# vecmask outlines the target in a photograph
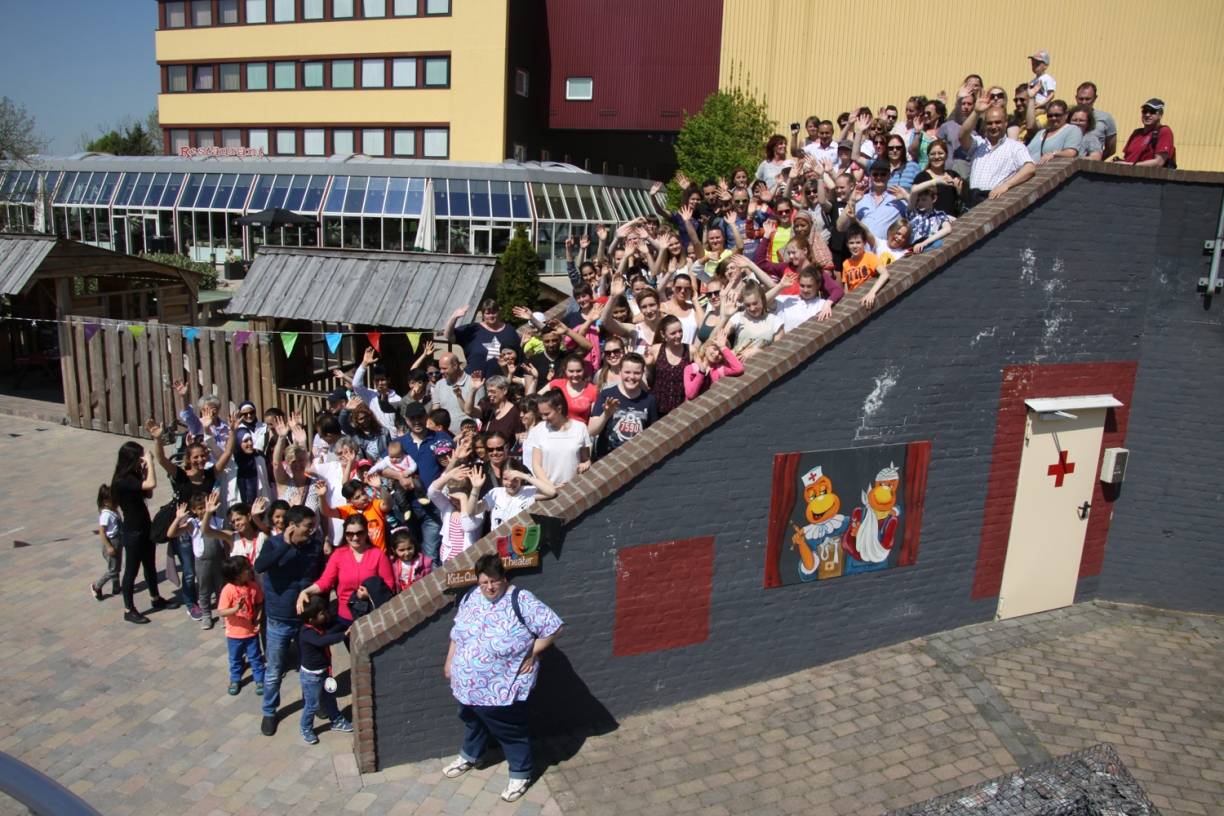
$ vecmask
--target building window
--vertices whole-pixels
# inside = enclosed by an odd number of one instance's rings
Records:
[[[354,15],[354,0],[333,0],[333,18],[352,18]]]
[[[449,15],[451,11],[451,5],[450,0],[426,0],[425,13],[432,16],[439,15]]]
[[[238,0],[218,0],[218,22],[222,25],[234,25],[240,23],[238,4]]]
[[[449,150],[449,134],[447,129],[424,129],[423,134],[423,156],[433,158],[447,158]]]
[[[362,88],[381,88],[385,86],[385,60],[381,59],[362,59]]]
[[[193,67],[193,89],[197,91],[210,91],[214,89],[213,76],[213,65],[198,65]]]
[[[241,130],[235,129],[224,129],[221,131],[222,147],[229,148],[236,148],[242,146]]]
[[[293,22],[295,19],[295,10],[296,4],[295,0],[274,0],[274,22]]]
[[[400,17],[413,16],[417,16],[418,12],[418,0],[394,0],[393,12],[395,16]]]
[[[378,18],[385,17],[386,13],[386,0],[363,0],[363,17],[368,18]]]
[[[385,155],[385,132],[381,129],[367,129],[362,131],[363,153],[369,156],[381,156]]]
[[[307,62],[303,64],[303,86],[306,88],[324,88],[324,64],[321,60],[315,62]]]
[[[303,20],[320,20],[324,18],[324,0],[304,0],[303,5]]]
[[[325,152],[325,132],[322,128],[316,129],[308,129],[303,130],[303,154],[309,156],[322,156]]]
[[[392,83],[393,87],[406,88],[416,87],[417,83],[417,62],[415,58],[398,58],[393,60]]]
[[[296,154],[296,132],[293,130],[278,130],[276,133],[276,152],[281,155],[292,155]]]
[[[246,67],[247,83],[247,90],[267,90],[268,86],[268,67],[267,63],[258,62],[256,63],[247,63]]]
[[[168,91],[172,93],[179,93],[188,91],[188,67],[183,65],[172,65],[167,68],[168,74]]]
[[[267,22],[266,14],[267,8],[266,0],[246,0],[246,15],[245,19],[247,24],[261,24]]]
[[[251,129],[248,133],[247,147],[253,150],[263,150],[265,153],[269,151],[269,132],[265,129]]]
[[[208,27],[212,25],[212,21],[211,0],[192,0],[191,4],[192,24],[193,27]]]
[[[170,130],[170,146],[172,154],[177,154],[183,148],[189,147],[189,132],[186,130]]]
[[[179,28],[184,28],[186,25],[186,19],[185,2],[180,0],[176,2],[169,2],[165,4],[166,24],[166,28],[170,29]]]
[[[336,60],[332,62],[332,88],[354,88],[354,60]]]
[[[568,77],[566,80],[566,100],[588,101],[593,99],[593,79],[589,77]]]
[[[296,63],[292,62],[278,62],[274,64],[274,88],[279,90],[296,88]]]
[[[410,156],[415,155],[415,138],[416,134],[414,130],[394,130],[393,145],[395,155],[400,156]]]
[[[516,94],[524,98],[529,97],[529,84],[530,80],[528,71],[521,69],[516,69],[514,87]]]
[[[424,83],[426,87],[447,87],[449,83],[449,65],[450,61],[448,57],[431,57],[424,60],[425,66]]]
[[[236,91],[241,90],[241,65],[237,63],[226,63],[220,65],[220,89],[224,91]]]
[[[197,130],[196,137],[197,147],[204,148],[210,148],[215,147],[215,135],[213,130]]]
[[[354,132],[351,130],[335,130],[333,133],[333,155],[350,155],[355,152],[354,137]]]
[[[513,146],[513,156],[514,160],[521,163],[526,161],[527,153],[525,145],[515,143]]]

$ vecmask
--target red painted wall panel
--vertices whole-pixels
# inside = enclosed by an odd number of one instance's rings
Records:
[[[613,641],[613,656],[627,656],[671,649],[705,642],[708,638],[714,554],[714,537],[708,536],[686,540],[621,548],[617,553],[616,576],[616,604]]]
[[[683,112],[695,113],[718,85],[723,0],[653,0],[621,0],[614,4],[592,0],[547,0],[547,16],[550,65],[549,94],[550,98],[549,127],[564,129],[679,131],[683,121]],[[592,101],[566,101],[566,77],[593,77],[594,94]]]

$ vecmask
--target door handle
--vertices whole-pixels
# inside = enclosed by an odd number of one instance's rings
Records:
[[[1086,519],[1091,505],[1088,501],[1086,501],[1077,508],[1078,517],[1082,520]]]

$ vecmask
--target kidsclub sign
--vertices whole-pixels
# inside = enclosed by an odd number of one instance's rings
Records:
[[[503,566],[507,570],[522,569],[538,567],[540,558],[539,549],[541,530],[539,525],[513,525],[510,536],[499,536],[497,540],[498,550]],[[474,585],[478,581],[473,569],[448,571],[446,578],[447,588],[459,588]]]
[[[178,155],[185,158],[206,157],[211,157],[215,158],[222,157],[265,158],[266,154],[263,148],[239,147],[224,147],[212,146],[210,147],[180,147]]]

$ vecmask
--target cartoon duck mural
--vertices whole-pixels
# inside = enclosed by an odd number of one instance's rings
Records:
[[[877,473],[871,485],[862,492],[862,506],[854,509],[851,514],[849,526],[842,540],[842,546],[846,553],[856,561],[866,565],[883,565],[891,553],[901,511],[897,505],[900,476],[896,464],[891,464]]]
[[[800,558],[798,569],[802,581],[814,581],[823,573],[828,577],[840,573],[838,543],[849,522],[845,515],[840,514],[840,499],[834,491],[831,481],[823,472],[821,466],[816,466],[803,475],[805,515],[809,523],[802,528],[794,524],[792,543]]]

